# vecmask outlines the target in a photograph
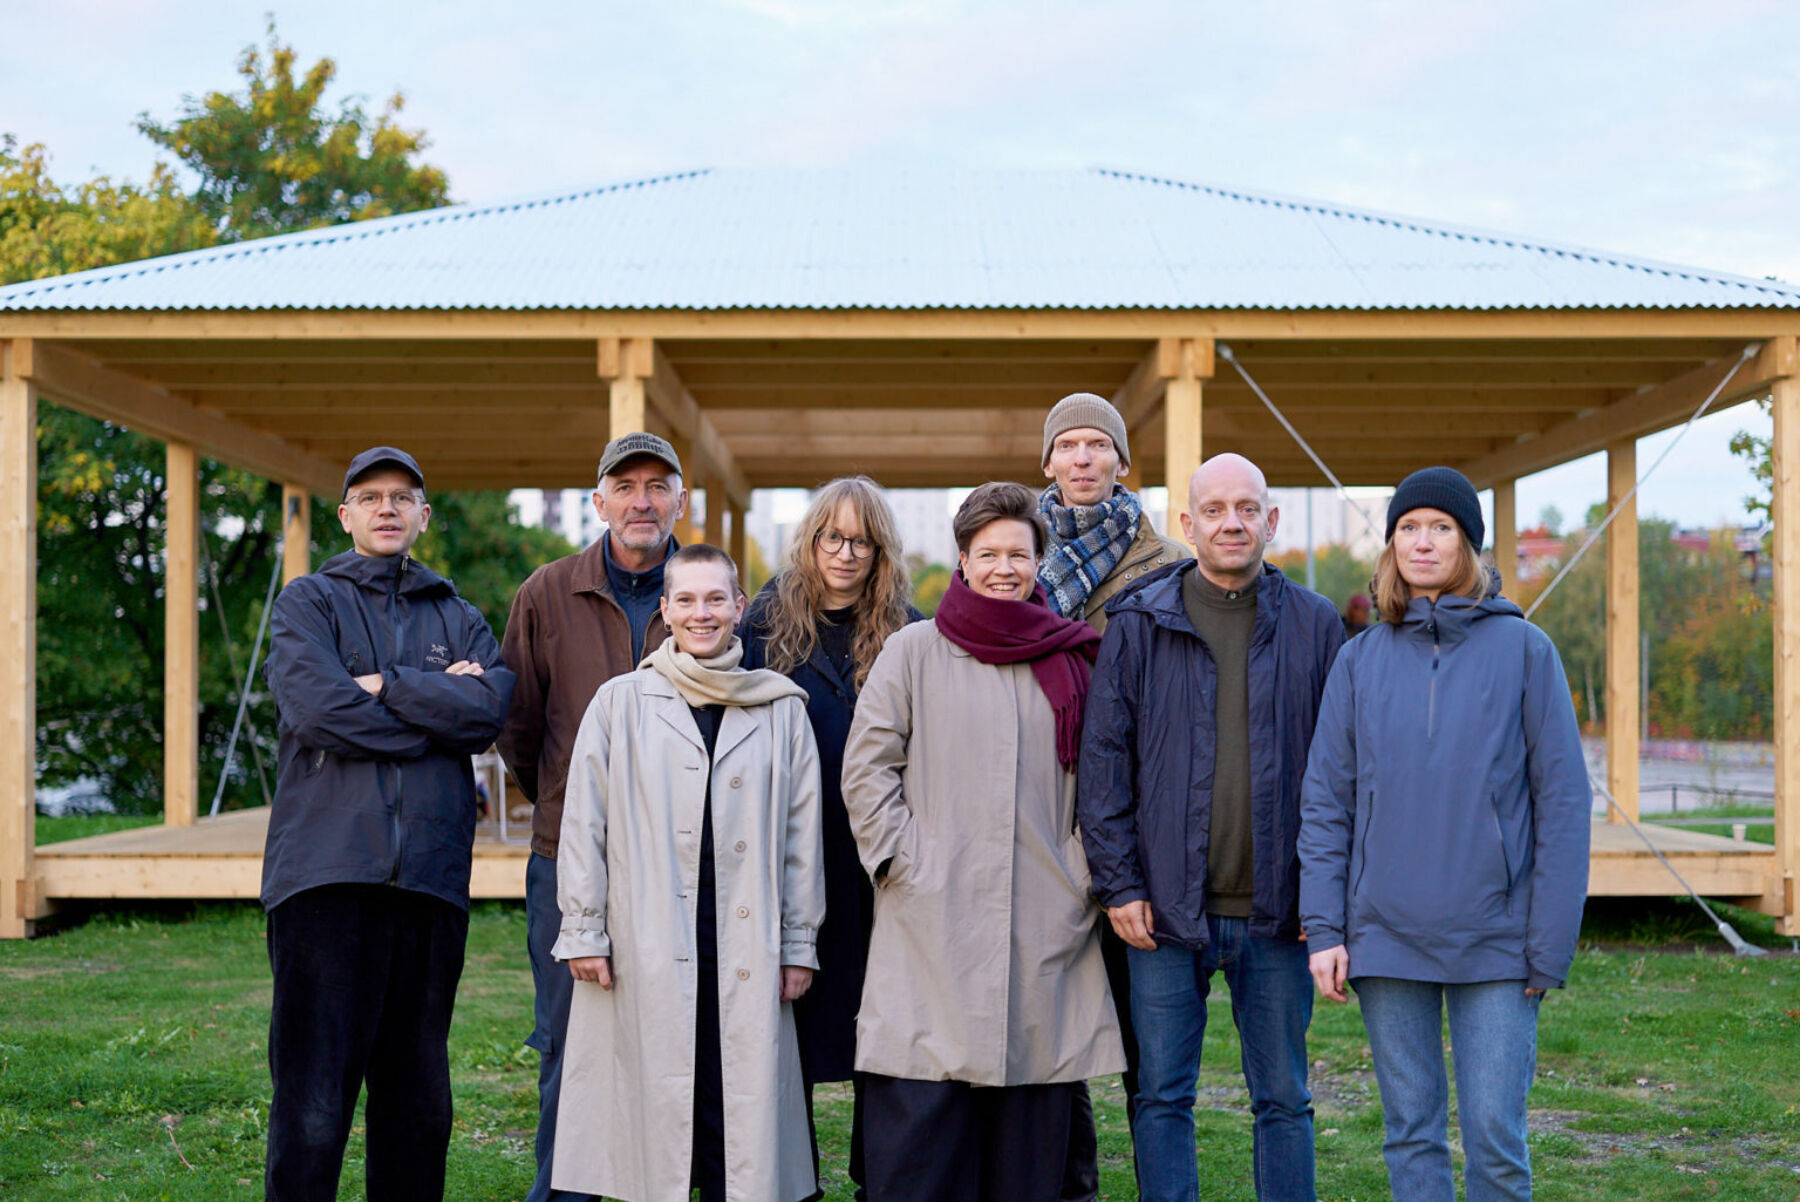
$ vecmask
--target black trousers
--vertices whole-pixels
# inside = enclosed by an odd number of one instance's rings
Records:
[[[1056,1202],[1067,1164],[1069,1132],[1079,1083],[982,1088],[955,1081],[918,1081],[866,1074],[864,1092],[866,1118],[865,1151],[870,1202]]]
[[[272,1088],[265,1178],[266,1197],[273,1202],[327,1202],[336,1198],[344,1153],[359,1093],[366,1081],[366,1193],[370,1202],[442,1202],[452,1111],[447,1040],[468,930],[468,912],[430,896],[383,886],[327,885],[296,894],[269,911],[266,935],[274,982],[269,1054]]]
[[[1139,1053],[1131,1016],[1129,971],[1125,944],[1111,928],[1110,922],[1103,918],[1100,923],[1103,959],[1118,1019],[1127,1066],[1121,1077],[1129,1129],[1135,1134],[1135,1115]],[[1097,1133],[1091,1100],[1084,1087],[1078,1094],[1070,1141],[1069,1161],[1059,1197],[1064,1202],[1095,1202],[1099,1189]],[[1136,1171],[1134,1142],[1134,1180]]]

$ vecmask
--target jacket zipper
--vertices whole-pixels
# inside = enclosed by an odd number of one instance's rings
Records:
[[[404,777],[401,761],[395,760],[393,764],[395,777],[395,804],[391,823],[394,842],[394,858],[388,881],[389,886],[397,884],[403,858],[404,842],[404,828],[402,824],[402,815],[404,795],[403,785]],[[394,656],[397,663],[403,653],[404,621],[401,615],[400,586],[410,565],[410,557],[403,557],[399,572],[396,577],[392,600],[394,611]]]
[[[1428,740],[1434,737],[1435,729],[1435,709],[1439,678],[1440,650],[1439,633],[1435,618],[1435,602],[1432,602],[1432,615],[1428,627],[1433,639],[1433,653],[1428,702],[1428,723],[1427,734]]]

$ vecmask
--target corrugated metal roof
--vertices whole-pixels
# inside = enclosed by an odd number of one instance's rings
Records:
[[[508,204],[454,207],[244,243],[0,288],[0,310],[418,309],[922,309],[953,308],[1108,309],[1479,309],[1800,307],[1799,287],[1345,208],[1106,171],[840,170],[703,170]]]

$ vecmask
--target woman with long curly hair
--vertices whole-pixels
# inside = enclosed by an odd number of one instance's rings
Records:
[[[840,789],[842,761],[858,694],[888,635],[923,616],[909,604],[910,583],[893,514],[879,486],[863,475],[833,480],[817,491],[797,531],[784,570],[757,595],[740,627],[746,668],[771,668],[803,687],[821,762],[827,916],[818,938],[820,969],[815,985],[795,1008],[807,1093],[815,1083],[852,1080],[854,1100],[849,1172],[863,1198],[861,1084],[853,1072],[855,1017],[861,999],[872,919],[873,890],[862,869]]]

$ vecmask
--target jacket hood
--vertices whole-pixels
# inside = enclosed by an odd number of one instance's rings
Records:
[[[1500,595],[1501,581],[1498,571],[1486,567],[1487,581],[1485,595],[1478,600],[1463,596],[1441,596],[1435,603],[1424,597],[1410,599],[1400,626],[1400,633],[1429,639],[1434,638],[1440,645],[1460,641],[1475,622],[1494,617],[1523,617],[1523,612],[1518,605]]]
[[[1180,563],[1163,569],[1139,587],[1126,593],[1106,608],[1110,614],[1133,612],[1144,613],[1159,625],[1199,637],[1188,616],[1182,593],[1187,573],[1198,570],[1198,560],[1187,558]],[[1288,582],[1284,572],[1265,562],[1257,584],[1258,612],[1279,612]]]
[[[328,560],[318,569],[319,574],[348,580],[360,587],[382,591],[396,592],[409,596],[427,594],[456,595],[453,583],[407,555],[379,557],[364,556],[351,549]]]

